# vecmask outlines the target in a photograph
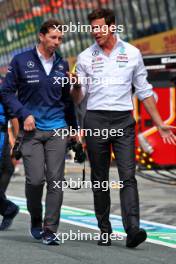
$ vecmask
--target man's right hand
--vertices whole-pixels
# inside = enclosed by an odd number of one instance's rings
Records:
[[[24,130],[27,131],[31,131],[35,129],[36,128],[35,125],[35,120],[33,116],[31,115],[30,115],[25,119],[24,124]]]

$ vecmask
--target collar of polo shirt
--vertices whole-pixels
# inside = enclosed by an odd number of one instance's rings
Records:
[[[124,47],[122,46],[124,46],[123,42],[119,36],[119,34],[114,34],[116,39],[116,42],[113,48],[113,50],[120,46]],[[96,45],[95,48],[101,50],[103,52],[102,48],[100,47],[96,41],[95,42]]]

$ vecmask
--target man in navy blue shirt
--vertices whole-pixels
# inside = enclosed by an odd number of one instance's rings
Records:
[[[70,84],[64,85],[55,81],[66,77],[69,70],[68,62],[64,60],[55,52],[62,42],[63,37],[62,28],[62,24],[56,20],[48,20],[41,26],[39,36],[39,44],[33,49],[18,55],[14,57],[9,67],[1,92],[3,103],[18,117],[23,135],[22,151],[26,177],[26,187],[27,207],[31,216],[31,235],[37,239],[43,239],[43,243],[48,245],[55,244],[60,244],[55,235],[59,224],[60,212],[63,196],[62,188],[54,188],[54,182],[63,182],[65,157],[67,138],[60,135],[54,131],[61,131],[70,127],[77,128],[76,120],[74,112],[74,107],[70,95]],[[42,196],[45,179],[47,183],[47,189],[45,211],[44,222],[42,227],[43,218],[42,217]]]

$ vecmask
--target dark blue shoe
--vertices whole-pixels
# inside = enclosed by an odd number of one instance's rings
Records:
[[[3,217],[0,227],[0,231],[4,231],[10,228],[15,217],[19,212],[19,207],[11,202],[5,213],[5,215]]]
[[[31,224],[30,233],[33,238],[37,240],[38,240],[42,239],[42,235],[43,231],[42,226],[42,218],[31,218]]]
[[[35,239],[37,240],[41,240],[42,239],[42,235],[43,231],[41,227],[31,227],[30,232],[31,236]]]
[[[42,240],[43,244],[48,245],[60,245],[60,241],[54,233],[48,230],[44,232],[43,232],[42,236]]]

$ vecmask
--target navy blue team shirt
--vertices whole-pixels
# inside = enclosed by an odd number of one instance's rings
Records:
[[[68,62],[64,60],[61,56],[56,53],[55,59],[53,63],[53,66],[49,75],[47,75],[39,58],[35,47],[34,49],[22,53],[14,57],[9,66],[7,74],[1,87],[0,92],[3,104],[9,108],[16,117],[23,123],[27,116],[32,115],[34,116],[36,123],[36,127],[41,130],[51,130],[59,128],[63,128],[70,126],[77,129],[77,125],[74,108],[74,105],[70,96],[70,83],[67,84],[62,87],[62,82],[57,80],[67,76],[66,72],[69,71]]]

